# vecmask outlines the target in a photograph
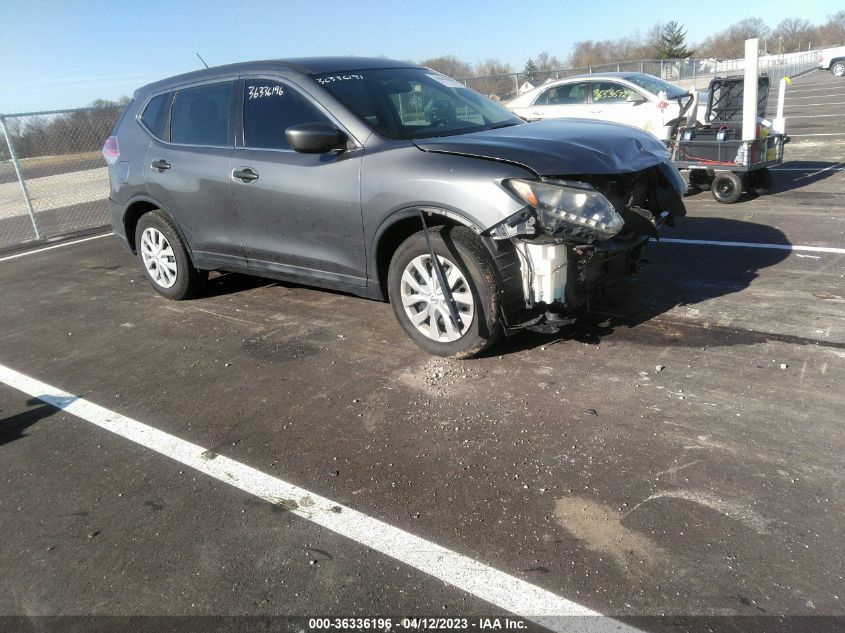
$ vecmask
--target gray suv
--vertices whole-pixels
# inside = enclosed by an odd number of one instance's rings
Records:
[[[499,105],[450,78],[420,66],[386,59],[350,58],[296,59],[235,64],[182,75],[140,88],[103,149],[112,182],[109,203],[114,233],[137,255],[145,275],[158,293],[174,300],[196,296],[211,270],[239,272],[288,280],[390,302],[401,326],[425,351],[442,356],[468,357],[484,349],[504,333],[559,327],[583,311],[593,290],[635,271],[643,248],[661,225],[684,213],[684,181],[669,163],[666,148],[651,134],[623,125],[586,120],[527,123]]]

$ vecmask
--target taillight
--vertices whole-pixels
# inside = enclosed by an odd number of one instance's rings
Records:
[[[116,136],[109,136],[103,146],[102,153],[107,163],[111,165],[116,162],[120,155],[118,140]]]

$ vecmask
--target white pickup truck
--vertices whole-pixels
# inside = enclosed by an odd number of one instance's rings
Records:
[[[822,49],[820,53],[819,62],[819,69],[828,70],[836,77],[841,77],[845,76],[845,46]]]

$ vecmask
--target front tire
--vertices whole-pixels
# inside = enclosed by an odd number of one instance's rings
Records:
[[[735,173],[731,172],[723,172],[716,175],[711,188],[711,192],[715,200],[721,203],[728,204],[736,202],[741,196],[743,188],[743,182],[741,177]]]
[[[429,229],[429,236],[457,305],[462,324],[458,329],[452,322],[432,264],[430,253],[422,231],[410,236],[397,249],[392,258],[388,273],[388,294],[395,316],[409,337],[426,352],[442,357],[467,358],[478,353],[495,342],[501,335],[498,286],[492,259],[480,238],[470,229],[460,226],[437,226]]]
[[[145,276],[156,291],[169,299],[178,300],[187,299],[197,295],[203,288],[208,276],[208,271],[200,271],[194,268],[187,250],[178,232],[166,215],[159,210],[154,210],[147,213],[140,218],[136,227],[135,240],[138,259]]]

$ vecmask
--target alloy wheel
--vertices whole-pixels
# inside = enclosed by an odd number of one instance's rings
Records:
[[[433,268],[431,256],[426,254],[416,257],[408,263],[402,275],[400,285],[400,295],[405,312],[411,323],[426,337],[439,342],[452,342],[459,339],[466,332],[473,320],[474,314],[474,300],[469,284],[461,271],[454,263],[443,257],[439,258],[446,280],[458,309],[461,322],[460,332],[452,322],[446,300]]]
[[[141,255],[143,263],[151,279],[162,288],[171,288],[177,281],[177,266],[174,251],[164,234],[156,228],[148,227],[143,232],[141,236]]]

